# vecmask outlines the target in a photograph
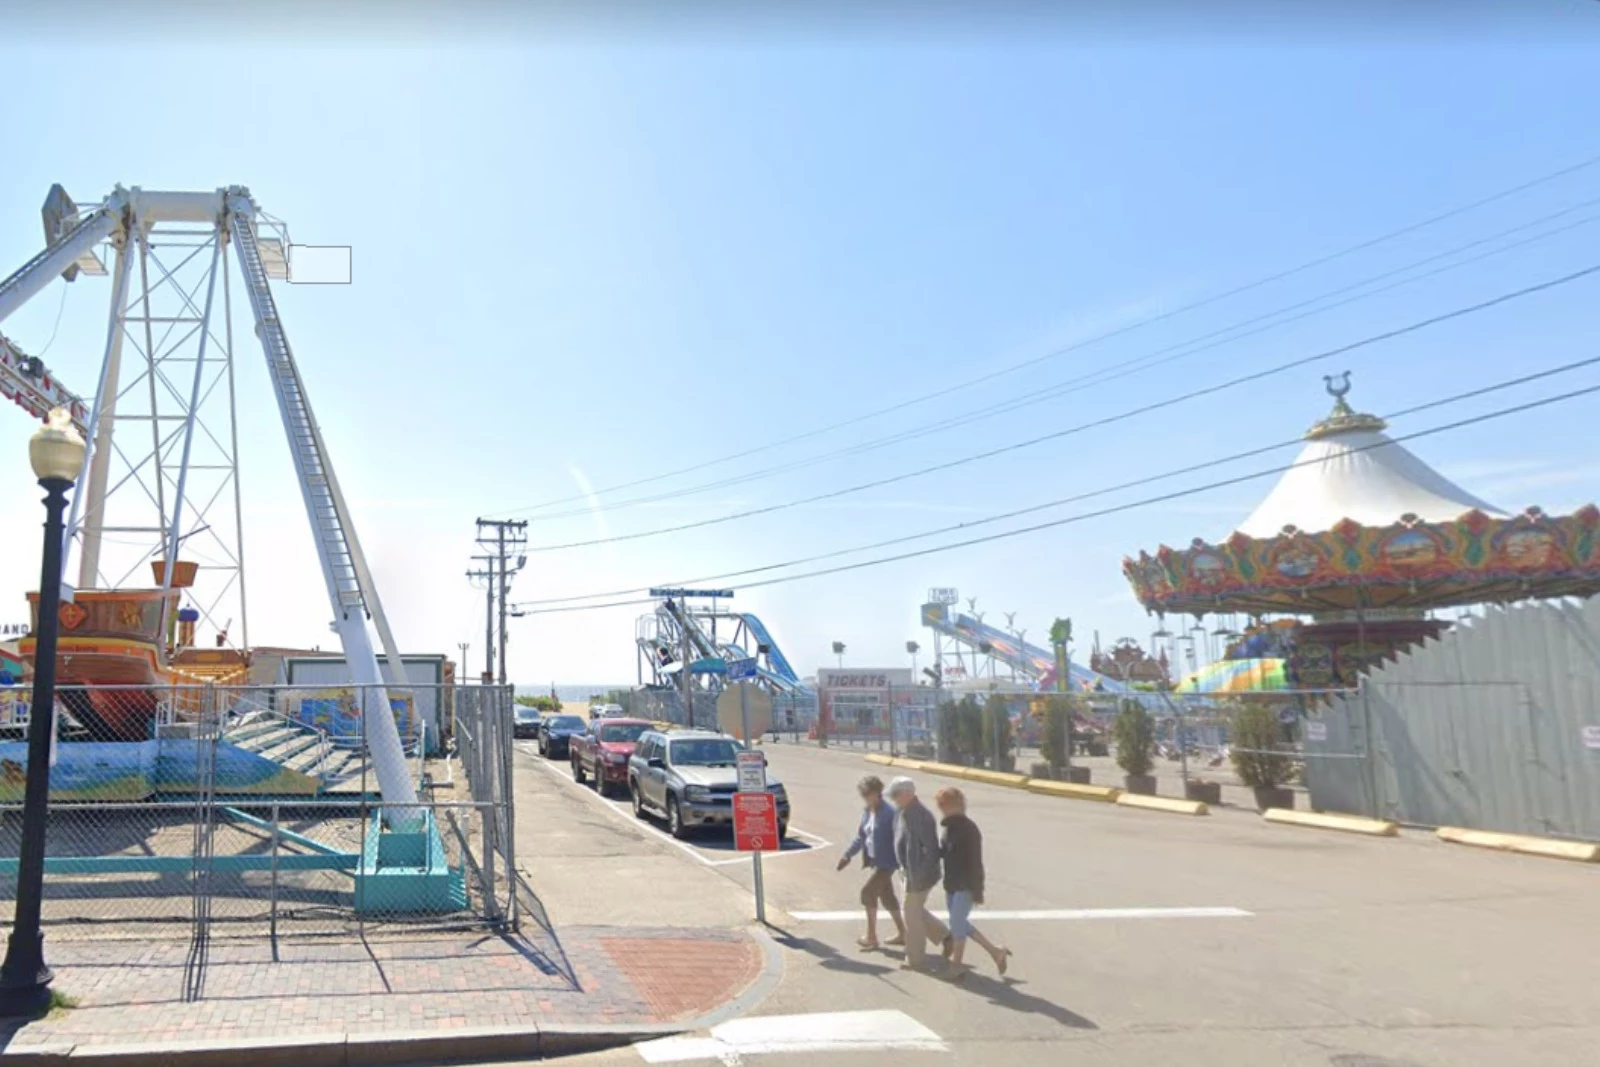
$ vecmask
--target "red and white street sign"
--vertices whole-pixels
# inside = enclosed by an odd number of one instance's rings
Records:
[[[758,793],[736,793],[733,797],[733,821],[735,850],[756,852],[780,850],[775,799],[771,793]]]

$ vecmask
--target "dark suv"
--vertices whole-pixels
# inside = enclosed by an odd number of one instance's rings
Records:
[[[709,731],[687,730],[668,733],[652,731],[641,734],[628,764],[628,783],[635,816],[645,818],[650,810],[663,812],[674,837],[683,838],[691,828],[702,826],[732,826],[732,799],[737,790],[736,754],[745,747],[732,737]],[[786,838],[790,815],[789,801],[783,784],[769,777],[766,789],[775,796],[780,839]]]

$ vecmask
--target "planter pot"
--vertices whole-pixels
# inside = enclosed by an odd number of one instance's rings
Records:
[[[1202,802],[1213,806],[1221,804],[1221,783],[1204,781],[1190,780],[1185,784],[1185,799]]]
[[[1052,769],[1048,762],[1040,761],[1036,761],[1030,764],[1029,777],[1034,779],[1049,780],[1054,777]]]
[[[1156,795],[1157,779],[1152,775],[1126,775],[1124,779],[1125,791],[1133,794],[1151,796]]]
[[[1086,746],[1087,754],[1092,757],[1105,757],[1109,755],[1109,746],[1102,742],[1091,742]]]
[[[1065,768],[1066,776],[1064,780],[1073,784],[1091,784],[1091,775],[1090,768],[1075,766]]]
[[[1257,806],[1259,811],[1264,811],[1270,808],[1294,809],[1294,792],[1289,788],[1274,786],[1272,787],[1255,787],[1254,793]]]

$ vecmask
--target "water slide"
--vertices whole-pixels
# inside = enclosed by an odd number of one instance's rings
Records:
[[[798,686],[800,679],[761,620],[755,615],[746,613],[739,616],[758,647],[764,644],[768,650],[767,656],[770,669],[770,674],[790,688]]]
[[[1026,675],[1032,680],[1052,685],[1055,665],[1053,650],[1019,641],[1013,635],[965,614],[956,614],[953,619],[925,620],[925,624],[936,631],[974,650],[986,643],[990,646],[989,654],[996,660]],[[1101,687],[1106,692],[1125,692],[1128,687],[1123,683],[1097,673],[1078,663],[1071,663],[1070,668],[1072,689]]]

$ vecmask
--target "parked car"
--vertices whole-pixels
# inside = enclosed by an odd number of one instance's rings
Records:
[[[685,730],[668,733],[652,730],[641,734],[628,765],[628,785],[635,816],[643,819],[652,811],[663,812],[673,837],[684,838],[693,827],[732,825],[732,797],[737,791],[736,754],[745,747],[732,737],[711,731]],[[791,807],[783,784],[769,777],[767,790],[775,796],[780,840],[786,838]]]
[[[541,726],[538,743],[540,753],[548,758],[555,759],[563,759],[568,757],[571,737],[587,732],[588,724],[579,715],[557,714],[547,718]]]
[[[639,738],[653,727],[649,721],[624,718],[608,718],[594,722],[587,733],[570,738],[571,763],[574,780],[582,785],[591,775],[601,796],[608,794],[613,786],[626,790],[628,782],[628,763]]]
[[[538,709],[519,705],[514,708],[514,719],[513,730],[515,738],[537,738],[542,721],[542,716]]]

